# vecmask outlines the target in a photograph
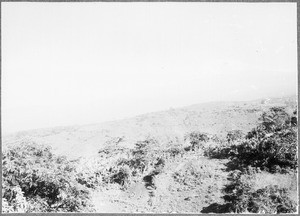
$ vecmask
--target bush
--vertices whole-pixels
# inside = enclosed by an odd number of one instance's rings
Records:
[[[86,186],[88,188],[95,189],[99,186],[100,186],[102,182],[100,180],[100,174],[97,172],[91,172],[93,171],[88,172],[84,171],[86,172],[81,172],[77,174],[76,179],[76,181],[82,185]]]
[[[176,170],[172,175],[173,179],[180,184],[182,189],[187,189],[191,187],[194,187],[201,184],[206,179],[211,179],[214,174],[218,175],[216,174],[211,171],[215,169],[212,166],[213,162],[204,158],[200,160],[197,160],[193,159],[184,164],[181,168]]]
[[[283,108],[272,107],[269,112],[262,113],[259,125],[247,134],[247,135],[244,139],[240,138],[242,136],[237,136],[230,134],[230,145],[224,145],[224,144],[206,150],[205,155],[216,158],[229,158],[237,165],[236,167],[240,167],[254,166],[272,172],[285,172],[290,169],[295,170],[298,166],[297,143],[297,127],[294,120],[285,112]],[[235,142],[231,142],[234,138]]]
[[[19,209],[17,206],[14,210],[14,206],[9,204],[7,200],[4,198],[2,198],[2,213],[19,212],[16,210],[20,210]]]
[[[203,143],[205,143],[209,141],[209,137],[208,134],[200,132],[198,132],[194,131],[186,135],[184,138],[185,141],[189,140],[189,141],[191,145],[185,148],[186,151],[190,150],[195,151],[193,150],[199,149],[203,147]]]
[[[268,112],[264,112],[260,118],[259,120],[261,121],[260,123],[263,128],[266,132],[271,132],[282,129],[291,124],[291,118],[290,116],[285,110],[283,107],[272,107]]]
[[[239,145],[235,146],[236,155],[235,156],[238,161],[246,166],[250,165],[263,168],[272,172],[273,171],[279,170],[274,167],[280,167],[282,170],[287,169],[296,169],[298,166],[297,143],[297,127],[292,123],[291,118],[284,110],[283,108],[272,107],[269,112],[263,113],[260,119],[261,121],[257,128],[248,133],[246,140]]]
[[[232,146],[225,145],[221,145],[219,146],[215,146],[207,148],[204,152],[204,156],[207,156],[211,158],[222,159],[226,159],[234,155],[235,155],[234,147],[233,149]]]
[[[160,148],[159,144],[154,140],[153,139],[150,139],[136,143],[136,147],[135,148],[132,152],[132,157],[128,162],[129,167],[133,168],[137,172],[141,174],[142,174],[151,170],[151,169],[155,169],[162,168],[165,164],[165,162],[163,158],[163,152]]]
[[[229,132],[228,132],[226,136],[227,141],[230,142],[236,141],[242,139],[244,135],[244,133],[240,130],[233,130]]]
[[[276,185],[274,186],[268,186],[264,188],[258,190],[251,194],[249,205],[249,210],[250,212],[259,213],[294,213],[298,210],[296,208],[297,204],[291,200],[290,199],[286,188],[281,188]]]
[[[24,194],[20,187],[18,186],[14,186],[16,187],[12,187],[9,189],[10,195],[10,202],[6,199],[8,198],[3,197],[2,202],[2,212],[5,213],[15,212],[20,213],[24,213],[28,207],[28,204],[23,194]],[[4,191],[1,193],[5,192],[5,188]]]
[[[245,213],[296,213],[296,203],[290,199],[288,189],[280,187],[276,185],[270,185],[256,190],[254,189],[255,174],[263,170],[271,172],[288,172],[291,170],[296,170],[298,166],[297,143],[297,121],[295,116],[291,117],[282,107],[272,107],[269,111],[262,114],[258,126],[248,133],[244,138],[230,134],[227,137],[228,144],[224,144],[209,149],[206,153],[209,157],[226,158],[232,159],[226,166],[232,170],[229,176],[230,184],[226,185],[224,192],[226,194],[223,199],[227,202],[226,206],[228,212]]]
[[[126,166],[117,167],[117,169],[113,170],[111,175],[110,178],[110,183],[117,183],[126,188],[126,186],[130,183],[131,171],[129,167],[125,165]]]
[[[267,137],[261,140],[257,139],[250,139],[245,141],[239,145],[235,146],[236,151],[235,158],[241,163],[245,166],[249,165],[262,168],[262,169],[272,171],[275,167],[279,167],[285,169],[296,169],[298,165],[297,150],[297,133],[296,129],[286,129],[286,130],[274,133]]]
[[[160,173],[165,165],[165,161],[163,157],[163,152],[154,148],[159,147],[157,142],[153,139],[146,139],[148,140],[136,142],[134,149],[130,151],[128,158],[120,158],[112,164],[104,175],[104,182],[109,183],[116,183],[122,186],[122,189],[126,189],[131,182],[132,181],[141,181],[143,176],[148,175],[156,175]]]
[[[6,205],[8,205],[8,211],[21,212],[19,211],[30,212],[69,212],[92,211],[93,209],[89,201],[89,192],[87,188],[76,180],[77,176],[76,168],[76,164],[69,161],[64,157],[56,156],[52,153],[50,148],[32,142],[30,143],[23,143],[18,146],[14,146],[3,152],[3,159],[2,163],[3,171],[3,180],[2,184],[3,190],[2,195]]]
[[[178,147],[174,146],[176,147],[171,147],[167,149],[164,151],[168,157],[173,158],[174,158],[179,155],[182,156],[183,156],[184,151],[183,150],[182,148]]]
[[[282,188],[276,185],[270,185],[260,189],[254,190],[253,180],[255,175],[256,170],[250,167],[243,173],[240,171],[235,171],[230,174],[231,183],[225,187],[224,191],[226,194],[224,197],[225,201],[229,204],[229,212],[242,213],[267,213],[271,214],[278,213],[294,213],[297,211],[296,207],[297,203],[293,201],[289,198],[289,194],[287,188]]]

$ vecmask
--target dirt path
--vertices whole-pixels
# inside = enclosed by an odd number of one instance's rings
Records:
[[[166,166],[163,172],[155,177],[155,181],[156,189],[151,191],[145,188],[145,184],[142,182],[133,183],[127,190],[120,190],[119,185],[111,185],[102,191],[94,192],[93,197],[93,201],[96,208],[96,212],[104,213],[200,213],[206,207],[214,203],[222,203],[222,189],[227,182],[227,177],[228,173],[224,171],[226,160],[209,159],[205,157],[186,157],[174,161]]]

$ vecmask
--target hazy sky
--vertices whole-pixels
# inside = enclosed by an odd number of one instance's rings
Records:
[[[55,126],[93,123],[133,116],[139,114],[194,104],[208,101],[233,100],[247,100],[268,97],[297,94],[297,48],[296,3],[144,3],[30,3],[26,2],[20,3],[2,2],[1,20],[2,36],[2,81],[1,85],[2,107],[2,129],[4,133],[13,131]]]

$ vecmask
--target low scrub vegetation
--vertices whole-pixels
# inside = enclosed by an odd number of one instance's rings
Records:
[[[117,183],[126,188],[130,183],[135,182],[141,180],[144,176],[149,175],[155,175],[159,174],[162,170],[165,164],[165,160],[163,155],[163,151],[156,149],[157,145],[157,141],[153,139],[148,139],[148,140],[137,142],[134,149],[130,151],[129,157],[125,158],[120,158],[111,166],[109,170],[110,172],[108,176],[109,180],[108,183]]]
[[[228,143],[233,142],[239,140],[242,138],[243,138],[244,134],[241,130],[233,130],[229,132],[228,131],[226,138]]]
[[[226,212],[245,213],[292,213],[296,212],[296,202],[291,199],[287,188],[283,188],[276,185],[270,185],[254,190],[253,187],[253,179],[256,173],[263,171],[274,173],[287,173],[296,172],[298,167],[297,142],[297,126],[296,111],[290,116],[282,107],[272,107],[269,111],[262,114],[258,126],[244,136],[233,136],[230,132],[227,137],[227,143],[223,143],[219,146],[207,149],[205,153],[209,157],[222,159],[226,158],[230,160],[227,165],[228,169],[231,173],[229,177],[230,182],[224,189],[226,205]]]
[[[263,187],[264,188],[255,189],[255,177],[258,170],[249,166],[244,172],[238,171],[234,171],[230,174],[229,178],[231,182],[225,187],[224,191],[226,194],[223,199],[230,205],[227,205],[227,212],[244,213],[266,213],[270,214],[279,213],[295,213],[296,211],[297,203],[291,199],[287,188],[282,188],[277,185],[271,185]]]
[[[53,154],[51,148],[32,142],[25,142],[19,145],[9,147],[2,154],[3,179],[2,184],[2,212],[94,212],[94,207],[91,201],[91,191],[115,186],[123,192],[138,182],[144,184],[147,189],[156,190],[155,177],[160,174],[168,181],[168,174],[170,182],[176,185],[177,192],[185,192],[201,188],[201,192],[212,194],[207,196],[214,200],[213,195],[218,192],[222,193],[225,204],[213,203],[211,208],[207,207],[205,211],[216,208],[223,213],[293,213],[297,211],[295,200],[291,199],[290,193],[291,189],[284,186],[269,183],[259,187],[255,183],[255,179],[261,172],[283,176],[297,172],[298,165],[297,144],[297,121],[296,112],[290,114],[280,107],[274,107],[262,114],[257,126],[247,133],[237,130],[231,131],[222,139],[215,135],[211,135],[197,131],[187,133],[184,139],[185,143],[179,141],[168,145],[159,142],[152,137],[135,143],[134,148],[125,148],[119,145],[125,137],[118,138],[112,141],[103,149],[99,150],[97,158],[88,165],[79,160],[70,161],[65,157]],[[216,184],[211,187],[211,182],[218,178],[222,178],[224,185]],[[168,186],[167,192],[174,189],[172,184]],[[185,202],[193,198],[185,197]],[[228,185],[226,179],[228,174]],[[171,166],[173,170],[168,170]]]
[[[64,157],[56,156],[52,153],[50,148],[39,145],[35,143],[24,143],[18,146],[12,147],[3,152],[2,158],[3,176],[2,185],[3,212],[69,212],[90,211],[94,210],[89,200],[89,189],[83,184],[79,183],[78,178],[78,174],[76,170],[76,162],[71,162]]]
[[[215,158],[229,158],[236,164],[237,168],[244,168],[248,166],[259,167],[260,169],[272,172],[286,172],[290,170],[296,170],[298,166],[297,143],[297,125],[295,125],[295,116],[291,116],[285,112],[283,108],[271,108],[270,111],[262,114],[259,125],[251,131],[245,136],[238,139],[230,139],[231,143],[223,143],[220,145],[206,150],[205,155]],[[227,137],[231,137],[231,132]]]
[[[184,139],[185,141],[189,141],[190,145],[186,147],[185,148],[186,152],[187,151],[191,150],[194,151],[205,148],[204,147],[204,143],[208,142],[209,140],[210,139],[208,134],[196,131],[193,131],[185,136]]]

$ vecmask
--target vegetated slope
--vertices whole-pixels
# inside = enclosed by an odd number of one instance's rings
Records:
[[[262,112],[273,106],[282,106],[295,107],[296,103],[296,97],[286,97],[264,100],[260,100],[244,102],[220,102],[206,103],[180,108],[146,114],[122,120],[81,126],[60,127],[47,129],[40,129],[21,132],[3,137],[2,145],[5,149],[6,145],[23,142],[25,140],[35,141],[39,143],[49,145],[54,149],[56,153],[68,156],[72,158],[90,156],[96,155],[99,149],[104,148],[111,143],[118,142],[118,145],[123,147],[132,148],[135,142],[142,140],[148,137],[154,137],[162,143],[167,143],[178,139],[183,142],[183,138],[186,133],[193,131],[199,131],[217,135],[221,137],[225,137],[228,131],[235,130],[248,131],[256,125],[258,118]]]
[[[296,150],[297,142],[296,97],[291,97],[262,101],[209,103],[142,115],[134,118],[100,124],[32,131],[5,138],[5,143],[9,150],[4,152],[5,184],[5,211],[14,212],[50,211],[55,212],[71,211],[88,212],[110,212],[119,213],[123,212],[182,213],[224,213],[231,212],[242,213],[246,212],[259,213],[290,213],[296,211],[295,206],[297,202],[297,157]],[[71,158],[82,157],[78,160],[70,160],[52,155],[49,148],[44,149],[34,143],[49,144],[57,153],[64,154]],[[52,185],[44,189],[36,186]],[[19,166],[19,157],[25,166]],[[30,159],[30,167],[26,159]],[[77,194],[76,200],[72,194]],[[78,193],[79,189],[85,193]]]

